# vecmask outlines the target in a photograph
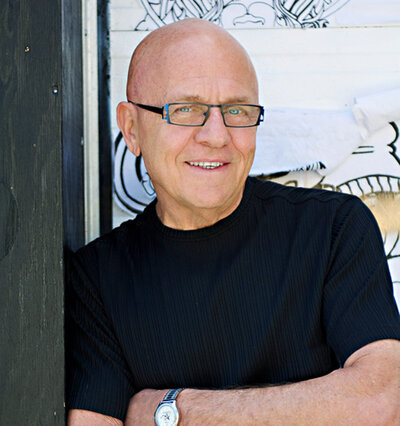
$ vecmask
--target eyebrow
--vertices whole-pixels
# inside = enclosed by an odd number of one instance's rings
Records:
[[[186,102],[203,103],[207,103],[204,99],[197,95],[188,95],[186,96],[178,97],[179,101],[177,102]],[[233,98],[229,98],[222,103],[225,104],[235,104],[246,103],[250,103],[249,99],[246,97],[231,97]]]

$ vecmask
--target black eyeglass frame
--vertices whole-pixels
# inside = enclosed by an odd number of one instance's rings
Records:
[[[158,107],[134,102],[128,99],[128,102],[141,108],[161,115],[163,119],[167,121],[168,124],[187,127],[199,127],[203,126],[207,120],[211,108],[216,107],[220,108],[220,109],[225,127],[240,128],[254,127],[259,125],[264,119],[264,107],[260,105],[252,104],[210,104],[191,102],[177,102],[166,104],[162,107]],[[169,105],[179,105],[181,104],[203,105],[208,107],[207,111],[204,115],[204,120],[202,124],[182,124],[174,123],[170,121],[169,112]],[[221,107],[232,106],[236,105],[251,106],[258,107],[260,110],[258,118],[256,123],[251,125],[238,126],[230,125],[226,123],[224,114]],[[166,114],[163,114],[165,110]]]

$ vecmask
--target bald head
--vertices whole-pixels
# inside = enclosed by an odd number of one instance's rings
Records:
[[[169,78],[169,73],[184,73],[188,70],[199,69],[212,66],[218,62],[224,63],[228,61],[235,62],[239,68],[249,76],[257,91],[257,80],[254,68],[246,51],[228,32],[211,22],[199,19],[186,19],[160,28],[150,33],[137,47],[132,56],[129,69],[127,88],[127,99],[134,99],[140,102],[161,102],[165,80]],[[149,93],[149,88],[159,95],[158,99],[143,98]]]

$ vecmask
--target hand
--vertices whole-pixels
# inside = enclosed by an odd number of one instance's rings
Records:
[[[126,426],[143,425],[154,426],[154,413],[159,403],[161,402],[168,390],[162,390],[144,389],[133,396],[130,401],[126,418],[124,425]]]

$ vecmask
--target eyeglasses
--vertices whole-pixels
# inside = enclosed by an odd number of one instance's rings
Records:
[[[264,109],[261,105],[243,104],[224,104],[218,105],[199,103],[171,103],[167,104],[162,107],[157,107],[133,102],[128,100],[132,104],[149,111],[162,115],[162,117],[167,123],[175,125],[195,127],[204,125],[209,115],[211,108],[215,107],[220,108],[224,123],[226,127],[250,127],[257,126],[264,120]]]

